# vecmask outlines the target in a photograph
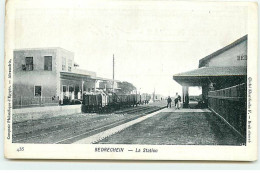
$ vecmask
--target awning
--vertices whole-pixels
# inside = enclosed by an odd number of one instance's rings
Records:
[[[247,67],[245,66],[228,66],[224,67],[204,67],[189,71],[173,75],[173,79],[177,82],[182,85],[195,86],[202,86],[203,83],[207,82],[209,78],[226,77],[239,76],[243,76],[247,75]]]
[[[110,79],[101,77],[97,77],[91,76],[90,78],[92,79],[104,81],[108,81],[112,82],[113,80],[113,79]],[[114,80],[115,82],[121,82],[118,80]]]
[[[70,72],[60,72],[60,76],[62,79],[75,80],[90,80],[90,77],[92,76],[88,75],[81,74]]]
[[[108,81],[112,82],[113,81],[112,79],[110,79],[99,77],[89,75],[77,73],[69,72],[60,72],[60,75],[62,79],[77,80],[91,81],[95,80]],[[116,82],[120,82],[117,80],[113,80],[115,81]]]

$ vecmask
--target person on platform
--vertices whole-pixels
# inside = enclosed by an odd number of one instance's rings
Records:
[[[180,109],[181,105],[181,97],[182,96],[178,95],[178,109]]]
[[[171,104],[172,100],[170,96],[168,96],[167,101],[167,108],[171,108]]]
[[[179,96],[177,92],[174,100],[175,102],[175,107],[176,109],[180,109],[181,98],[180,94]]]

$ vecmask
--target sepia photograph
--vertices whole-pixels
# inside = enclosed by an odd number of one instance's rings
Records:
[[[12,0],[7,3],[5,55],[5,133],[6,157],[14,158],[60,158],[129,159],[188,160],[256,160],[257,124],[257,68],[256,64],[257,56],[257,4],[248,2],[224,2],[148,1],[69,1],[49,3],[41,0],[20,2]],[[37,156],[34,152],[37,146],[44,148]],[[62,151],[66,151],[68,155],[62,157]],[[226,156],[220,153],[234,153]],[[58,148],[57,155],[52,151]],[[176,156],[170,155],[176,150]],[[53,152],[49,157],[47,152]],[[78,157],[72,153],[79,153]],[[199,150],[203,150],[201,156]]]

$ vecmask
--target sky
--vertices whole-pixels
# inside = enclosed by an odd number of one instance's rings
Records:
[[[96,72],[99,77],[112,78],[112,58],[114,53],[115,61],[115,79],[130,82],[134,84],[140,92],[146,92],[151,93],[155,90],[156,93],[166,95],[175,95],[175,91],[181,93],[181,86],[173,80],[172,76],[175,74],[198,68],[199,59],[200,59],[227,45],[239,38],[247,34],[247,8],[242,5],[235,5],[220,3],[216,4],[210,3],[182,3],[166,1],[159,2],[155,1],[147,1],[143,2],[137,1],[111,1],[100,3],[80,4],[57,6],[35,6],[32,8],[22,4],[17,6],[15,18],[15,48],[61,47],[74,53],[74,59],[76,63],[80,65],[79,69],[84,69]],[[190,88],[190,95],[197,95],[201,93],[199,87]]]

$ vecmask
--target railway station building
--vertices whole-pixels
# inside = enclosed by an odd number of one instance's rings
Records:
[[[74,61],[74,53],[71,52],[64,49],[55,47],[56,48],[44,48],[22,49],[14,50],[13,59],[13,107],[16,108],[27,106],[41,105],[56,105],[76,99],[82,99],[83,92],[88,92],[95,91],[99,86],[99,82],[110,82],[113,80],[99,77],[98,78],[95,72],[79,69],[77,64]]]
[[[182,87],[183,108],[189,108],[189,87],[198,86],[202,88],[202,103],[212,111],[218,115],[226,121],[243,136],[245,135],[246,131],[246,99],[247,77],[247,40],[248,36],[246,35],[222,48],[203,58],[199,60],[199,64],[198,68],[193,70],[173,75],[173,79],[181,85]]]

